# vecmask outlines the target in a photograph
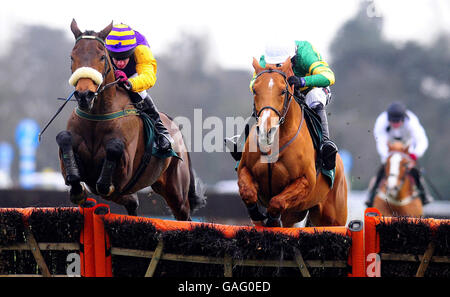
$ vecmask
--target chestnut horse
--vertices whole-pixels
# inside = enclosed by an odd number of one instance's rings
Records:
[[[374,207],[378,209],[383,216],[406,216],[419,217],[423,216],[423,206],[416,187],[413,176],[409,175],[409,170],[414,167],[416,162],[409,156],[407,146],[405,147],[402,142],[396,141],[388,145],[390,153],[386,161],[385,168],[385,178],[381,181],[374,199]]]
[[[287,78],[294,75],[289,57],[280,67],[268,64],[265,68],[261,67],[255,58],[253,61],[256,77],[253,88],[255,110],[257,114],[257,124],[251,129],[244,148],[242,157],[238,167],[238,184],[241,197],[248,209],[250,217],[255,225],[261,225],[267,216],[266,226],[273,227],[279,226],[288,227],[304,219],[307,214],[309,222],[316,226],[328,226],[345,225],[347,218],[347,186],[341,158],[337,154],[334,184],[331,190],[327,179],[321,172],[317,174],[315,165],[317,156],[309,130],[305,123],[303,108],[293,98],[293,89],[287,82]],[[267,208],[267,215],[263,215],[258,209],[258,203]]]
[[[72,75],[69,81],[75,88],[74,94],[78,105],[68,120],[67,131],[60,132],[56,137],[60,150],[60,160],[63,177],[70,188],[70,198],[73,203],[82,204],[88,195],[81,181],[85,183],[91,192],[125,207],[129,215],[137,215],[138,199],[136,192],[151,185],[153,190],[164,197],[172,212],[177,220],[190,220],[192,211],[206,203],[193,169],[188,152],[179,129],[166,114],[160,114],[162,121],[174,138],[173,149],[181,159],[174,157],[160,158],[144,154],[146,142],[143,123],[138,111],[133,106],[127,92],[116,84],[113,67],[104,42],[112,27],[112,23],[98,33],[91,31],[81,32],[75,20],[70,25],[76,41],[71,54],[72,63],[71,67]],[[139,169],[142,173],[137,179],[136,174],[141,162],[148,162],[147,166]]]

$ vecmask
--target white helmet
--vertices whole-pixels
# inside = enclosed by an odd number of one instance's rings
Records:
[[[264,57],[267,64],[280,64],[286,61],[287,58],[290,57],[294,56],[295,52],[295,44],[292,40],[291,42],[270,42],[266,44],[265,48]]]

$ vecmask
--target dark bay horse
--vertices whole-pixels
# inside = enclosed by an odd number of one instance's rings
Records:
[[[413,177],[409,172],[415,165],[415,161],[409,156],[408,152],[409,148],[399,141],[397,141],[389,144],[389,155],[386,161],[385,168],[385,178],[381,181],[374,199],[374,207],[378,209],[383,216],[406,216],[419,217],[423,216],[423,206],[417,189]]]
[[[145,138],[142,120],[133,106],[126,91],[115,83],[114,70],[108,53],[103,43],[112,28],[112,23],[98,33],[91,31],[81,32],[75,20],[70,25],[76,41],[71,54],[72,64],[72,75],[69,81],[75,88],[74,96],[79,104],[68,120],[67,130],[59,133],[56,138],[60,151],[60,161],[63,176],[70,187],[70,200],[77,204],[83,204],[88,194],[81,181],[85,183],[91,192],[119,204],[124,206],[130,215],[137,215],[138,199],[136,192],[150,185],[153,190],[164,197],[172,212],[177,220],[190,220],[192,211],[204,205],[206,201],[193,169],[188,152],[179,129],[167,115],[161,113],[161,119],[174,139],[173,149],[181,159],[175,157],[159,158],[152,156],[146,168],[135,183],[130,183],[143,159],[145,150]]]
[[[310,133],[305,123],[303,109],[293,98],[293,89],[287,82],[287,78],[293,75],[290,58],[279,67],[269,64],[263,69],[255,58],[253,64],[256,74],[256,78],[253,86],[255,110],[257,114],[257,124],[250,131],[238,169],[238,183],[240,195],[248,209],[252,221],[257,225],[262,224],[266,217],[256,208],[258,202],[267,209],[267,220],[266,225],[271,227],[278,226],[288,227],[303,220],[309,209],[308,219],[314,226],[324,226],[345,225],[347,218],[347,186],[341,158],[337,155],[334,184],[331,189],[322,173],[317,174],[315,165],[316,153]],[[276,137],[278,144],[273,146]],[[273,156],[271,160],[266,156]]]

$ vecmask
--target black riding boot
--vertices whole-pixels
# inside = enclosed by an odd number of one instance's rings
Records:
[[[132,101],[137,108],[144,112],[151,117],[154,122],[155,126],[156,138],[155,138],[158,149],[162,152],[167,151],[171,149],[171,144],[174,142],[170,134],[167,129],[161,121],[160,116],[156,107],[151,97],[148,94],[143,100],[137,93],[133,93],[137,95],[131,96]]]
[[[421,199],[423,205],[425,205],[433,201],[433,199],[428,193],[428,192],[424,186],[424,181],[419,169],[415,167],[413,167],[410,171],[410,173],[413,177],[415,181],[417,187],[419,191],[419,195]]]
[[[376,193],[378,187],[380,183],[384,176],[385,166],[383,163],[378,170],[375,182],[368,192],[369,192],[368,199],[365,204],[369,207],[372,207]]]
[[[323,163],[323,168],[326,170],[331,170],[335,168],[336,156],[338,149],[335,143],[329,139],[329,133],[327,117],[325,108],[322,103],[319,103],[311,108],[318,114],[321,119],[322,127],[322,134],[323,138],[320,150],[321,150],[321,154]]]

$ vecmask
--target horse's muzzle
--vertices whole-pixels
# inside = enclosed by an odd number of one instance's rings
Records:
[[[83,109],[91,109],[93,101],[95,97],[95,92],[88,90],[84,91],[75,91],[74,94],[80,108]]]

